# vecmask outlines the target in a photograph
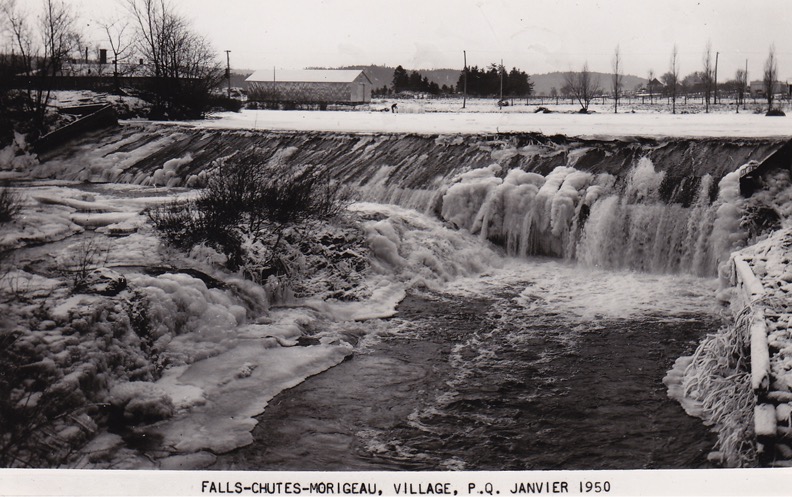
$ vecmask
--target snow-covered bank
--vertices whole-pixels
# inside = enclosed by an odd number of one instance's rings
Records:
[[[733,322],[704,340],[692,357],[681,358],[666,379],[671,396],[679,400],[689,413],[700,417],[718,432],[719,442],[712,457],[730,466],[792,466],[792,446],[789,441],[792,430],[792,286],[792,272],[789,264],[792,259],[792,232],[787,228],[774,233],[763,241],[735,252],[724,269],[728,274],[723,276],[729,286],[721,295],[730,301]]]
[[[307,111],[244,110],[239,113],[218,113],[208,120],[189,122],[192,126],[202,129],[288,130],[369,133],[473,134],[482,133],[541,133],[547,135],[564,135],[572,137],[605,138],[645,136],[654,137],[705,137],[756,138],[792,136],[788,117],[771,117],[749,113],[721,114],[611,113],[583,114],[517,112],[466,113],[462,112],[403,113],[326,111],[322,112]]]
[[[789,265],[792,260],[792,231],[784,228],[765,240],[734,254],[734,267],[733,282],[738,287],[736,304],[744,309],[750,309],[751,321],[750,329],[752,388],[756,397],[756,407],[754,411],[754,425],[760,461],[775,466],[792,466],[792,358],[792,270]]]
[[[199,468],[211,463],[214,455],[249,443],[255,418],[275,395],[341,362],[378,331],[377,320],[392,316],[409,286],[438,288],[457,277],[477,274],[501,260],[497,252],[470,235],[449,229],[440,222],[394,206],[355,204],[350,215],[359,228],[324,226],[318,233],[328,251],[339,249],[342,257],[368,261],[345,268],[357,283],[348,289],[349,281],[335,281],[332,256],[323,261],[326,269],[300,277],[300,298],[243,279],[219,267],[219,255],[205,246],[183,255],[161,245],[144,211],[172,199],[190,197],[190,192],[118,185],[30,184],[16,188],[26,200],[17,222],[0,226],[0,241],[5,249],[14,249],[0,270],[0,322],[19,352],[15,359],[41,381],[24,383],[11,394],[17,409],[32,410],[42,406],[55,411],[52,427],[42,417],[40,435],[4,461],[10,466],[67,464],[79,467],[116,468]],[[33,453],[56,443],[60,445],[48,454]],[[52,396],[68,392],[66,405]],[[36,226],[40,234],[24,235]],[[360,239],[347,233],[359,229]]]

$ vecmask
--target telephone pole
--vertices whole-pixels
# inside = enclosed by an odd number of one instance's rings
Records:
[[[715,93],[714,103],[717,105],[718,101],[718,89],[717,80],[718,66],[718,62],[719,52],[716,52],[715,73],[714,77]]]
[[[231,83],[230,62],[230,50],[225,50],[227,57],[227,63],[226,76],[228,84],[228,98],[231,98]]]
[[[750,83],[748,77],[748,60],[746,57],[745,66],[745,73],[744,77],[745,83],[745,88],[742,90],[744,91],[743,96],[743,109],[746,110],[746,106],[745,103],[747,95],[744,93],[750,91]]]
[[[500,68],[499,66],[500,80],[500,98],[499,102],[503,101],[503,74],[504,70],[503,63],[503,59],[501,59]]]
[[[464,63],[463,80],[463,110],[466,106],[467,86],[467,75],[468,69],[467,71],[466,55],[466,51],[463,50]]]

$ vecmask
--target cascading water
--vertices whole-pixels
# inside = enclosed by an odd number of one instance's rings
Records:
[[[381,171],[376,182],[363,188],[365,199],[396,203],[427,212],[439,206],[439,216],[453,225],[504,247],[509,255],[521,256],[542,255],[574,260],[588,266],[617,269],[623,268],[658,273],[686,273],[703,276],[715,276],[718,262],[744,238],[739,227],[739,215],[733,204],[739,201],[736,192],[736,173],[731,173],[720,181],[718,199],[711,201],[714,179],[709,175],[703,176],[698,183],[697,192],[689,204],[664,202],[662,193],[666,180],[664,171],[657,171],[650,159],[643,157],[623,179],[610,174],[580,171],[568,166],[558,166],[545,176],[520,169],[503,170],[498,164],[465,172],[452,178],[445,184],[438,182],[437,190],[423,189],[406,190],[395,185],[385,187],[388,171]]]

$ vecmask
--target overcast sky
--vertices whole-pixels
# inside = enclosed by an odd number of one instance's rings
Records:
[[[586,60],[593,71],[610,72],[615,46],[620,45],[625,73],[646,77],[649,68],[659,76],[668,70],[673,44],[678,46],[682,76],[701,69],[703,52],[709,40],[719,56],[719,81],[732,78],[748,59],[749,79],[759,79],[769,46],[775,43],[780,77],[792,79],[792,4],[789,0],[578,0],[168,0],[208,37],[224,62],[226,50],[231,50],[231,67],[253,69],[294,69],[312,66],[332,67],[359,64],[401,65],[409,69],[438,68],[462,68],[465,49],[469,65],[483,66],[502,60],[508,68],[515,66],[531,74],[578,69]],[[65,0],[77,10],[89,31],[103,17],[124,11],[121,0]],[[32,9],[40,0],[21,0]]]

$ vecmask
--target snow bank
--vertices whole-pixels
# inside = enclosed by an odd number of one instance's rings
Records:
[[[549,135],[559,134],[570,136],[593,138],[633,137],[638,136],[669,137],[788,137],[788,122],[783,118],[776,119],[750,113],[730,114],[714,114],[626,113],[615,114],[611,112],[594,114],[560,113],[547,114],[533,113],[534,108],[521,107],[509,112],[492,112],[471,114],[457,110],[442,112],[384,114],[379,112],[365,112],[329,111],[319,112],[299,111],[243,110],[238,113],[227,112],[214,114],[213,119],[183,123],[203,129],[255,129],[311,131],[421,133],[425,134],[534,132]]]
[[[0,171],[10,171],[21,172],[29,169],[38,163],[36,158],[28,152],[28,148],[25,136],[15,131],[12,143],[4,148],[0,149]]]
[[[0,226],[0,250],[15,249],[26,245],[57,241],[82,231],[82,228],[70,219],[70,209],[57,205],[44,205],[28,200],[23,204],[23,208],[14,223],[6,223]]]
[[[730,298],[734,322],[703,341],[689,362],[682,379],[683,391],[670,390],[684,405],[692,400],[698,407],[697,411],[704,420],[715,425],[719,438],[719,447],[727,464],[735,466],[758,463],[762,465],[789,465],[792,451],[785,438],[789,431],[780,423],[787,422],[792,411],[792,295],[792,273],[788,268],[791,259],[792,233],[784,228],[761,241],[734,253],[721,279],[735,288]]]
[[[132,275],[128,278],[129,284],[145,301],[146,311],[151,324],[150,335],[155,348],[167,355],[169,364],[186,364],[221,353],[229,348],[237,340],[233,330],[245,321],[247,310],[221,289],[209,289],[202,280],[180,273],[172,274],[168,273],[157,277],[142,275]]]
[[[172,369],[157,385],[167,391],[169,384],[193,386],[202,392],[201,403],[176,415],[172,420],[155,426],[152,431],[163,437],[163,445],[181,453],[190,453],[209,450],[215,453],[223,453],[253,442],[251,431],[256,424],[255,416],[261,413],[272,398],[283,390],[296,386],[307,378],[341,362],[352,351],[347,347],[339,346],[285,347],[272,346],[274,341],[263,339],[245,341],[217,356],[193,364],[182,371]],[[270,331],[260,327],[257,332],[265,335]]]

